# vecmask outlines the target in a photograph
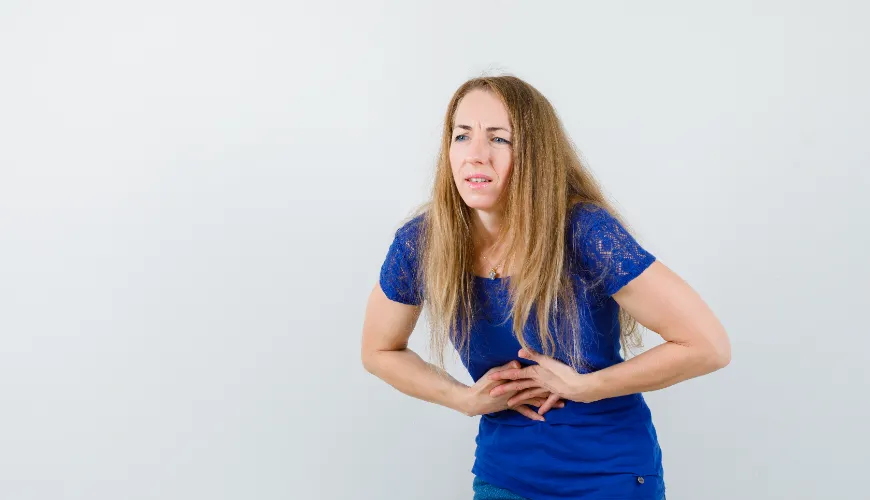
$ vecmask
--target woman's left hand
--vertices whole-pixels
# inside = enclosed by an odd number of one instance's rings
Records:
[[[538,413],[542,414],[552,408],[555,403],[561,399],[583,402],[588,402],[586,395],[589,375],[581,374],[569,366],[551,357],[521,349],[518,354],[519,357],[533,361],[538,364],[516,369],[507,369],[488,375],[493,380],[513,380],[513,382],[504,383],[491,390],[490,395],[495,397],[508,391],[520,391],[508,401],[509,406],[515,401],[525,399],[530,393],[539,393],[541,389],[545,389],[551,393],[546,402],[539,408]]]

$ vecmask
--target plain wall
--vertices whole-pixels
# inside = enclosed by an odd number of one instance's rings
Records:
[[[0,499],[470,499],[476,419],[404,396],[362,369],[359,348],[364,309],[396,227],[429,191],[445,108],[454,89],[469,77],[506,71],[527,80],[551,100],[587,163],[626,216],[645,247],[690,283],[717,313],[733,340],[733,361],[725,370],[646,395],[663,448],[669,500],[857,498],[864,494],[868,459],[868,270],[870,46],[864,21],[870,10],[861,2],[516,2],[40,1],[3,1],[0,13]],[[410,345],[421,349],[427,332],[421,320]],[[470,381],[456,362],[454,376]],[[647,347],[661,340],[647,331]]]

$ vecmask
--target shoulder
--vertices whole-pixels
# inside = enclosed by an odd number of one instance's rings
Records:
[[[394,236],[395,243],[403,246],[408,251],[413,251],[417,248],[422,231],[425,224],[425,213],[421,213],[403,221],[395,231]]]
[[[425,213],[421,213],[403,221],[395,232],[395,236],[405,239],[415,239],[418,237],[425,222]]]
[[[612,214],[604,207],[588,202],[582,202],[574,205],[569,209],[568,222],[568,227],[572,239],[583,238],[588,234],[591,229],[601,224],[616,221]]]
[[[425,225],[426,213],[423,212],[406,219],[400,223],[399,227],[395,231],[393,241],[391,245],[392,250],[402,255],[402,258],[415,263],[419,252],[420,238]]]
[[[424,215],[415,215],[403,221],[395,231],[395,235],[390,245],[381,267],[379,280],[380,286],[386,296],[390,299],[397,302],[414,305],[422,304],[421,269],[419,265],[418,248],[419,234],[424,222]]]
[[[622,223],[620,218],[612,214],[603,207],[591,204],[571,207],[571,232],[569,236],[575,261],[588,276],[603,280],[603,290],[608,295],[612,295],[629,281],[638,275],[656,259],[654,255],[644,248]]]
[[[571,258],[587,267],[590,255],[593,251],[594,245],[592,241],[595,237],[593,229],[597,230],[602,223],[612,217],[604,207],[588,202],[581,202],[570,207],[568,215],[566,241],[570,248]]]
[[[637,259],[641,257],[646,260],[650,257],[649,252],[643,248],[630,229],[619,215],[611,213],[607,208],[590,203],[580,203],[570,208],[568,242],[572,245],[575,256],[583,260],[589,259],[598,260],[627,259]]]

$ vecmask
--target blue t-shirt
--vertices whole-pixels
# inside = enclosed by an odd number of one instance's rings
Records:
[[[484,415],[480,419],[473,473],[490,483],[532,500],[580,499],[639,499],[660,500],[665,497],[661,451],[649,409],[640,393],[587,403],[565,401],[565,407],[549,410],[545,422],[534,421],[511,409]],[[566,231],[569,261],[567,265],[576,294],[581,333],[576,342],[557,338],[555,358],[569,365],[568,348],[580,349],[587,366],[580,372],[595,371],[624,361],[620,353],[618,305],[611,296],[650,266],[656,258],[641,246],[612,215],[602,208],[589,204],[579,204],[572,207]],[[491,368],[516,359],[524,366],[532,363],[516,356],[521,346],[513,334],[507,285],[511,277],[492,279],[473,276],[476,316],[471,328],[468,350],[459,356],[475,382]],[[417,243],[424,219],[421,214],[398,229],[381,269],[380,284],[387,297],[400,303],[421,305],[424,293],[418,270]],[[523,331],[530,348],[543,353],[536,331],[535,309]]]

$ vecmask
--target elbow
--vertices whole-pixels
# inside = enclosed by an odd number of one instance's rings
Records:
[[[731,360],[730,349],[726,351],[716,352],[712,357],[710,361],[711,371],[715,371],[724,368],[729,364]]]
[[[361,353],[361,361],[363,366],[367,372],[379,377],[381,372],[382,351],[375,349],[363,349]]]
[[[363,349],[361,352],[361,361],[364,368],[367,372],[374,374],[376,370],[375,353],[372,351]]]
[[[730,342],[725,334],[723,334],[722,339],[709,347],[705,355],[705,361],[708,368],[709,372],[715,371],[725,367],[731,362],[731,349]]]

